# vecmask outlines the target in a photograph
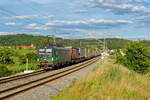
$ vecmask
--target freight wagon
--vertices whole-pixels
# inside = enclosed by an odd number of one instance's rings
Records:
[[[56,67],[62,67],[64,65],[80,62],[84,60],[85,60],[89,59],[98,55],[99,54],[95,51],[90,50],[85,48],[81,48],[69,47],[64,47],[48,46],[41,46],[38,50],[38,66],[43,69],[48,69]]]

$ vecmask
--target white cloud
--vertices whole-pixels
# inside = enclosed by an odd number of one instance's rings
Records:
[[[17,19],[24,19],[37,18],[39,16],[37,15],[26,15],[22,16],[15,16],[12,18]]]
[[[60,30],[65,29],[88,29],[86,30],[93,29],[98,29],[113,28],[120,27],[124,25],[130,24],[134,23],[132,21],[128,20],[110,20],[98,19],[100,20],[96,19],[91,19],[87,21],[81,20],[71,20],[73,21],[65,20],[53,20],[48,22],[41,26],[38,25],[34,23],[30,24],[29,24],[25,27],[26,29],[37,30],[42,30],[57,29],[62,29]]]
[[[115,14],[118,15],[127,15],[127,17],[135,17],[133,18],[132,18],[137,24],[133,26],[144,28],[142,27],[148,26],[149,28],[150,22],[150,7],[144,5],[144,2],[149,2],[148,5],[150,2],[150,0],[87,0],[87,4],[85,4],[89,7],[95,7],[104,9],[106,12],[110,12]]]
[[[91,19],[87,21],[79,20],[74,20],[70,21],[64,20],[56,20],[47,22],[44,26],[46,27],[59,28],[69,28],[73,29],[77,28],[84,29],[94,29],[92,28],[99,29],[110,28],[119,27],[123,25],[131,24],[134,22],[127,20],[110,20],[98,19],[100,20],[95,19]]]
[[[48,30],[49,28],[50,27],[41,26],[37,26],[37,24],[33,23],[32,24],[28,24],[25,28],[27,29],[40,30]]]
[[[45,30],[45,31],[51,28],[43,26],[40,27],[38,26],[33,29],[38,30]]]
[[[114,20],[116,21],[110,20],[106,20],[102,19],[98,20],[94,19],[89,20],[94,23],[104,23],[108,24],[115,23],[113,24],[118,23],[118,24],[121,23],[119,24],[123,23],[126,24],[130,24],[134,22],[127,20]]]
[[[47,15],[49,16],[44,16],[42,17],[43,19],[52,18],[55,16],[53,15]]]
[[[132,19],[135,20],[139,23],[135,26],[139,27],[143,27],[141,28],[145,27],[149,27],[150,25],[150,14],[148,15],[142,16],[134,18]]]
[[[19,25],[17,23],[13,22],[9,22],[5,23],[5,25],[10,26],[14,26]]]
[[[12,19],[18,19],[22,20],[31,19],[37,18],[41,19],[39,18],[44,19],[53,18],[54,16],[55,15],[42,16],[33,14],[31,15],[22,15],[9,17],[2,17],[1,19],[7,20]]]
[[[60,20],[53,20],[55,21],[51,21],[45,24],[46,26],[51,25],[49,26],[58,25],[72,25],[85,24],[89,24],[85,21],[78,20],[74,21]]]
[[[26,16],[16,16],[12,18],[19,19],[28,19],[30,17]]]
[[[87,13],[89,11],[87,10],[82,9],[78,9],[73,12],[80,13]]]
[[[34,23],[32,24],[28,24],[26,27],[27,29],[31,29],[37,26],[38,25]]]
[[[137,15],[150,14],[150,8],[148,8],[142,5],[134,5],[129,2],[133,1],[132,2],[136,0],[118,0],[120,1],[116,0],[108,0],[110,1],[106,0],[87,0],[89,1],[85,4],[88,6],[91,7],[99,7],[104,9],[108,12],[112,12],[119,15],[128,14],[134,15],[133,14]],[[141,1],[137,0],[135,1],[139,2]]]
[[[36,15],[32,14],[34,15],[22,15],[9,17],[2,17],[2,19],[29,19],[38,18],[40,16]]]

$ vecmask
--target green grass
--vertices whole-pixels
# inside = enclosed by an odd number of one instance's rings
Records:
[[[115,64],[115,61],[113,57],[110,57],[105,59],[103,64],[99,64],[96,68],[91,74],[86,77],[82,78],[82,79],[75,82],[76,83],[63,91],[63,92],[56,96],[51,98],[50,100],[149,100],[150,98],[149,93],[150,95],[150,73],[148,73],[144,75],[138,74],[135,72],[129,70],[125,67],[121,65]]]
[[[93,69],[93,71],[95,71],[99,68],[102,63],[103,65],[104,60],[100,61]]]
[[[13,65],[7,66],[8,70],[12,72],[12,74],[14,74],[25,71],[26,69],[26,64],[22,64],[24,65]],[[32,63],[28,65],[28,70],[37,70],[38,68],[36,63]]]

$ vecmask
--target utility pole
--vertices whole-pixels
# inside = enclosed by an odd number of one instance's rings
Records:
[[[104,30],[104,52],[106,48],[106,36],[105,38],[106,34]]]
[[[28,57],[26,60],[26,71],[28,71]]]
[[[107,41],[105,42],[106,44],[106,52],[107,50]]]
[[[48,46],[50,46],[50,37],[52,36],[48,35],[47,36]]]
[[[55,29],[53,36],[53,44],[56,45],[56,31]]]
[[[80,48],[82,46],[82,42],[80,40]]]

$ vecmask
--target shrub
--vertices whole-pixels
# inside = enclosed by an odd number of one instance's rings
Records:
[[[3,65],[0,65],[0,77],[3,77],[11,75],[11,71],[9,71],[7,67]]]
[[[124,51],[125,55],[123,57],[120,53],[117,57],[117,62],[123,64],[129,68],[130,69],[135,71],[139,73],[145,73],[149,71],[150,69],[150,49],[144,46],[144,45],[141,41],[139,42],[130,42],[125,46]]]
[[[35,63],[37,58],[37,54],[33,52],[29,52],[31,53],[28,53],[23,57],[21,59],[22,64],[25,64],[26,63],[26,59],[28,59],[28,62],[31,63]]]
[[[4,49],[0,49],[0,63],[3,64],[13,64],[14,62],[12,58],[10,57],[14,55],[14,54],[13,50],[7,48],[7,50],[5,47]]]
[[[124,51],[120,51],[119,48],[116,52],[116,56],[117,54],[116,59],[116,63],[122,64],[125,65],[126,64],[126,60],[124,56],[121,52],[122,52]]]

